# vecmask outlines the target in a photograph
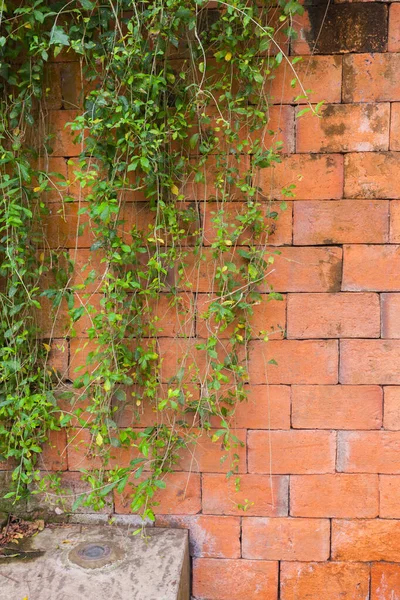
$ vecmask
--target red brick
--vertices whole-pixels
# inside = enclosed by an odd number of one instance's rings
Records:
[[[272,301],[268,295],[263,295],[259,301],[253,305],[253,314],[246,319],[242,318],[242,322],[247,324],[251,329],[251,338],[256,339],[263,339],[267,334],[269,339],[282,339],[286,328],[286,297],[281,301]],[[237,319],[223,331],[219,330],[221,325],[215,322],[214,317],[204,318],[206,315],[211,303],[218,299],[216,296],[205,294],[198,294],[197,299],[197,320],[196,324],[197,334],[200,337],[207,338],[211,332],[217,333],[219,339],[228,339],[233,335],[238,323]],[[221,299],[221,303],[225,301],[225,299]]]
[[[180,457],[175,468],[181,470],[191,472],[196,472],[225,473],[236,467],[239,473],[246,472],[246,430],[233,430],[232,432],[243,445],[230,443],[231,447],[228,451],[223,446],[222,436],[217,442],[212,442],[212,437],[216,432],[216,430],[211,430],[207,433],[200,430],[197,432],[190,432],[197,437],[193,445],[189,443],[188,447],[179,452]]]
[[[384,415],[383,424],[385,429],[392,430],[400,430],[400,387],[394,386],[384,386]]]
[[[280,476],[241,474],[238,491],[233,477],[228,479],[222,475],[215,474],[204,474],[202,481],[202,501],[203,513],[210,514],[261,516],[288,516],[288,477]],[[242,507],[248,505],[244,512]]]
[[[274,261],[266,275],[265,280],[258,285],[261,291],[267,292],[271,289],[280,292],[335,292],[340,291],[342,271],[342,249],[334,247],[284,247],[279,250],[279,255],[273,257]]]
[[[390,243],[400,243],[400,201],[393,200],[395,201],[390,202]]]
[[[32,164],[33,168],[40,170],[47,174],[48,178],[49,190],[40,194],[40,200],[48,204],[52,202],[57,202],[59,203],[63,201],[63,196],[68,193],[69,188],[67,184],[68,177],[66,160],[64,158],[42,157]],[[31,186],[34,189],[38,184],[37,180],[33,180]]]
[[[50,431],[48,435],[48,442],[43,446],[43,451],[39,456],[39,468],[48,471],[64,471],[68,469],[67,452],[67,440],[66,429],[58,431]]]
[[[68,341],[63,339],[52,339],[50,343],[51,349],[49,353],[47,358],[46,365],[47,369],[58,373],[59,378],[62,380],[66,378],[68,374]]]
[[[62,105],[61,80],[60,75],[60,66],[56,64],[46,64],[43,73],[43,98],[45,110],[49,111],[61,109]]]
[[[294,107],[282,105],[278,106],[270,106],[268,113],[268,122],[264,129],[257,130],[248,132],[248,137],[253,144],[258,140],[260,141],[260,147],[265,151],[277,144],[281,144],[281,150],[286,153],[294,152],[295,148],[295,120]]]
[[[103,253],[100,251],[91,251],[88,249],[79,249],[76,251],[71,252],[70,257],[74,262],[74,268],[70,282],[71,287],[77,286],[80,291],[85,290],[81,293],[93,293],[100,292],[104,281],[105,275],[107,271],[107,263],[103,261],[104,257]]]
[[[396,431],[358,431],[348,432],[339,432],[338,437],[338,448],[337,469],[340,472],[357,473],[372,473],[395,474],[400,473],[400,433]]]
[[[250,473],[272,474],[315,474],[332,473],[335,469],[336,436],[334,432],[320,431],[304,431],[291,430],[287,431],[248,431],[248,469]]]
[[[376,54],[356,54],[344,57],[343,62],[343,102],[379,102],[400,100],[400,82],[398,76],[400,65],[400,54],[374,53]]]
[[[203,247],[197,252],[193,252],[193,248],[187,248],[187,253],[182,260],[183,267],[180,274],[181,263],[176,265],[174,274],[170,276],[168,283],[177,285],[181,289],[201,293],[213,292],[219,289],[220,285],[215,278],[216,269],[220,267],[223,268],[227,262],[233,262],[239,267],[246,263],[245,259],[239,256],[235,248],[231,250],[219,255],[217,259],[214,255],[215,250],[208,247]],[[243,278],[243,285],[245,284]]]
[[[396,102],[391,104],[391,113],[390,136],[390,150],[395,151],[400,151],[400,102]]]
[[[294,88],[290,85],[295,76],[292,70],[286,62],[274,73],[274,79],[266,84],[266,90],[270,95],[274,103],[294,103],[296,98],[300,95],[304,95],[299,84],[301,83],[305,91],[309,91],[308,97],[310,101],[316,103],[322,101],[333,103],[341,103],[342,67],[342,56],[305,56],[300,63],[297,63],[294,68],[298,78],[298,82]],[[303,98],[296,101],[301,104],[307,103],[307,99]]]
[[[400,519],[400,475],[380,475],[380,511],[379,516],[382,518],[391,518]]]
[[[345,156],[344,169],[345,178],[344,195],[347,198],[400,198],[400,182],[396,175],[400,167],[400,154],[395,152],[371,153],[357,152],[359,153],[350,153]]]
[[[94,437],[89,430],[81,428],[71,428],[68,433],[68,467],[70,471],[77,471],[84,469],[103,468],[103,460],[98,453],[99,449],[95,442]],[[136,447],[132,446],[125,446],[118,448],[112,448],[110,452],[111,456],[109,462],[104,467],[110,469],[119,467],[124,468],[129,467],[130,461],[142,456]],[[138,432],[143,430],[135,430]]]
[[[389,25],[388,48],[389,52],[400,52],[400,4],[392,3],[389,8]]]
[[[378,294],[339,293],[335,294],[304,294],[288,294],[287,320],[287,337],[293,339],[328,338],[376,338],[380,336],[380,306]]]
[[[193,566],[193,596],[198,600],[243,600],[247,598],[254,600],[278,600],[278,563],[265,561],[205,559],[195,559]]]
[[[321,600],[322,595],[325,600],[366,600],[369,596],[370,566],[362,563],[342,563],[336,562],[318,563],[310,563],[282,562],[280,582],[281,588],[281,600]]]
[[[400,294],[392,293],[381,294],[382,320],[382,338],[400,338]]]
[[[400,521],[374,519],[370,520],[356,519],[358,520],[333,520],[332,525],[332,556],[333,560],[355,561],[361,561],[365,562],[374,561],[400,561]]]
[[[88,248],[93,244],[95,237],[88,214],[79,214],[77,213],[87,205],[73,202],[74,203],[61,203],[55,202],[48,205],[48,214],[43,215],[41,219],[42,234],[44,239],[43,243],[51,248]]]
[[[400,245],[388,245],[384,246],[380,245],[353,245],[344,247],[343,281],[342,289],[346,291],[400,291],[400,280],[399,276],[400,268]]]
[[[176,376],[179,369],[185,369],[185,373],[183,379],[184,382],[197,381],[205,375],[207,367],[207,360],[206,351],[195,349],[200,340],[186,339],[160,338],[158,341],[159,352],[162,359],[160,373],[161,383],[167,383],[172,377]]]
[[[243,519],[242,532],[242,550],[244,558],[273,560],[306,561],[325,561],[329,556],[330,534],[330,527],[329,520],[318,519],[266,518],[250,517]]]
[[[60,306],[56,307],[53,306],[52,300],[46,297],[41,297],[40,302],[41,308],[36,310],[35,311],[35,322],[38,329],[38,333],[37,337],[42,338],[62,338],[68,334],[69,326],[69,318],[67,304],[65,300],[61,302]]]
[[[249,385],[244,388],[247,395],[247,400],[235,404],[234,413],[230,420],[237,428],[256,429],[290,429],[290,412],[291,408],[290,387],[281,385]]]
[[[191,515],[199,513],[201,509],[200,475],[180,472],[168,473],[165,478],[166,488],[156,492],[151,501],[158,502],[157,506],[152,507],[155,514]],[[116,514],[131,514],[130,504],[131,502],[131,491],[128,485],[123,494],[114,494]],[[137,485],[140,480],[136,480],[133,482]]]
[[[290,487],[290,515],[297,517],[324,517],[347,518],[372,518],[378,516],[379,508],[379,484],[378,475],[354,475],[337,473],[322,475],[307,475],[291,476]]]
[[[186,200],[204,201],[212,199],[221,200],[222,195],[227,200],[241,200],[245,199],[245,193],[236,187],[243,182],[250,167],[250,160],[248,155],[241,155],[238,159],[231,154],[225,163],[221,164],[215,156],[210,156],[206,164],[199,169],[204,178],[204,182],[195,182],[193,173],[190,175],[180,189],[180,193],[184,195]],[[228,172],[233,180],[233,183],[226,183],[226,176]],[[198,166],[198,158],[191,161],[193,168]],[[221,178],[221,174],[223,174],[223,189],[220,189],[220,183],[217,185]]]
[[[273,167],[261,170],[257,179],[257,183],[262,189],[265,195],[274,199],[283,199],[282,189],[294,185],[294,200],[307,200],[341,199],[343,189],[343,156],[339,154],[306,156],[306,155],[295,154],[288,156],[284,156],[281,163],[275,163]]]
[[[337,383],[338,375],[338,346],[335,340],[302,341],[292,340],[272,341],[267,343],[256,341],[250,342],[249,347],[250,354],[249,365],[250,383],[255,384],[332,384]],[[270,360],[275,360],[277,364],[269,364]]]
[[[380,429],[382,422],[382,410],[383,406],[382,389],[377,386],[350,386],[340,385],[320,386],[292,386],[292,427],[302,429]]]
[[[225,559],[236,558],[240,558],[241,553],[240,542],[240,520],[238,517],[222,516],[206,516],[202,515],[190,516],[181,516],[159,515],[156,518],[156,526],[189,529],[190,555],[194,557],[209,558],[221,558]]]
[[[295,245],[309,245],[379,243],[389,242],[389,202],[378,200],[374,201],[364,200],[345,200],[335,201],[300,201],[294,203],[293,241]]]
[[[400,356],[400,340],[344,340],[340,342],[341,346],[340,355],[340,382],[347,384],[400,384],[400,374],[398,367]]]
[[[236,245],[245,245],[250,242],[256,243],[261,245],[266,243],[277,246],[291,244],[292,240],[292,203],[288,202],[285,211],[280,208],[280,203],[269,202],[267,203],[260,203],[259,210],[264,215],[264,222],[268,227],[268,231],[262,233],[260,236],[256,237],[250,227],[245,228],[243,232],[237,240]],[[207,246],[213,244],[217,241],[217,233],[219,226],[212,221],[218,216],[219,210],[224,216],[224,222],[226,222],[228,231],[232,233],[238,229],[241,225],[237,218],[246,214],[249,210],[247,204],[239,202],[229,202],[223,203],[210,202],[200,205],[200,209],[203,226],[203,243]],[[269,218],[266,216],[277,212],[277,218]]]
[[[398,600],[399,596],[398,593],[400,589],[400,565],[396,564],[380,563],[376,563],[371,566],[371,600]]]
[[[78,115],[78,112],[74,110],[63,110],[61,111],[50,111],[47,117],[48,132],[53,136],[49,143],[52,150],[51,155],[54,157],[77,157],[82,151],[82,143],[73,143],[78,134],[76,131],[71,131],[71,127],[66,124],[72,122]]]
[[[390,104],[386,103],[376,104],[369,104],[341,105],[325,105],[321,110],[318,118],[311,111],[297,120],[296,153],[316,152],[384,151],[389,149]]]

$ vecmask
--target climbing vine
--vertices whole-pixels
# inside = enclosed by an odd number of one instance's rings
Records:
[[[266,195],[258,184],[259,173],[281,161],[282,143],[270,124],[270,84],[279,68],[292,71],[292,86],[307,98],[295,71],[296,59],[287,58],[287,43],[294,34],[292,19],[303,10],[297,0],[278,0],[278,5],[252,0],[207,1],[181,0],[37,0],[31,3],[2,1],[0,41],[1,110],[0,133],[1,202],[0,219],[0,456],[13,467],[10,497],[18,501],[26,491],[63,495],[61,475],[44,476],[40,456],[50,432],[68,428],[69,449],[75,445],[91,464],[81,470],[90,491],[79,495],[74,505],[103,509],[111,492],[131,494],[131,510],[153,520],[156,493],[166,485],[167,473],[186,465],[185,470],[194,469],[196,441],[206,435],[222,448],[221,461],[228,461],[228,476],[237,478],[240,441],[231,425],[237,404],[246,400],[248,343],[254,337],[267,341],[271,332],[255,330],[251,320],[257,304],[282,299],[268,284],[268,273],[278,252],[267,245],[284,204]],[[49,71],[62,61],[74,61],[78,82],[74,99],[64,106],[72,117],[63,133],[49,130],[49,106],[53,93]],[[61,218],[74,213],[77,231],[67,233],[70,241],[55,247],[45,230],[55,197]],[[67,163],[67,176],[51,170],[57,135],[73,135],[78,151]],[[67,374],[55,359],[68,353],[70,364]],[[290,198],[293,185],[281,192]]]

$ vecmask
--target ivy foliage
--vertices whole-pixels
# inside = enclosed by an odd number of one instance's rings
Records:
[[[296,75],[296,60],[287,58],[287,43],[294,35],[293,18],[303,10],[297,0],[278,0],[278,4],[260,0],[70,0],[5,1],[0,1],[0,85],[1,89],[0,156],[2,198],[0,212],[0,456],[13,466],[13,487],[7,495],[17,500],[27,491],[63,494],[61,474],[43,477],[42,448],[52,430],[69,429],[69,446],[79,441],[93,468],[81,470],[89,491],[78,496],[72,509],[83,505],[103,509],[112,493],[130,495],[131,510],[153,520],[159,491],[202,436],[210,435],[238,486],[239,440],[230,424],[238,403],[246,400],[248,385],[248,342],[253,337],[267,340],[271,332],[255,330],[251,323],[256,304],[282,298],[268,285],[268,272],[278,251],[268,250],[268,239],[285,204],[265,195],[258,183],[259,173],[281,161],[282,144],[270,125],[270,85],[278,68],[292,71],[292,86],[299,88],[299,98],[307,95]],[[51,170],[51,157],[56,141],[48,126],[52,88],[47,86],[49,68],[73,60],[81,81],[74,101],[64,107],[75,111],[67,128],[74,134],[80,157],[68,160],[68,178]],[[49,197],[56,195],[64,212],[75,206],[78,216],[76,238],[68,247],[52,248],[43,231],[49,212]],[[72,365],[68,376],[54,366],[54,355],[61,355],[69,344]],[[65,306],[70,319],[61,340],[55,338]],[[173,342],[167,340],[170,315],[179,323]],[[52,325],[43,342],[43,322],[51,307]],[[80,253],[81,236],[90,237],[90,248]],[[209,276],[207,297],[201,279],[206,268]],[[287,187],[281,195],[292,196],[293,186]],[[166,366],[177,353],[173,371]],[[81,351],[71,355],[77,341]]]

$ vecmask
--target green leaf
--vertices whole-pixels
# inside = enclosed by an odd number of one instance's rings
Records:
[[[67,35],[62,27],[57,25],[54,25],[51,31],[50,38],[50,44],[53,45],[69,46],[70,44],[70,39],[68,35]]]

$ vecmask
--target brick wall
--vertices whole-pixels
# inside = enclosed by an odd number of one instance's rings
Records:
[[[268,345],[255,339],[250,342],[250,404],[240,406],[236,415],[237,435],[246,445],[240,452],[241,492],[235,494],[234,485],[226,480],[218,452],[208,439],[201,439],[194,461],[184,456],[179,470],[169,475],[167,489],[160,497],[156,525],[190,528],[193,563],[193,599],[202,600],[393,600],[400,598],[400,244],[400,3],[372,2],[338,2],[330,5],[320,33],[326,6],[311,6],[295,21],[300,37],[291,45],[290,54],[305,56],[298,68],[305,87],[312,90],[312,102],[326,100],[321,119],[307,115],[296,122],[290,73],[281,69],[270,90],[277,105],[272,114],[288,154],[281,166],[260,172],[259,182],[266,194],[278,197],[282,186],[296,182],[296,197],[281,218],[269,242],[281,248],[269,280],[285,301],[262,305],[255,317],[266,328],[277,328]],[[63,125],[73,117],[79,104],[79,66],[62,54],[52,68],[53,89],[48,124],[57,137],[49,169],[72,175],[66,159],[80,154]],[[79,492],[78,470],[94,464],[85,452],[85,431],[71,430],[68,451],[59,452],[65,443],[64,433],[57,433],[42,459],[45,468],[64,470],[64,483]],[[60,201],[56,193],[47,199],[53,210],[46,226],[55,246],[74,247],[78,214],[72,203],[63,217],[58,213]],[[84,325],[77,340],[53,342],[53,361],[66,379],[72,379],[75,350],[86,342]],[[175,317],[171,317],[167,338],[160,341],[166,360],[164,373],[166,380],[180,350]],[[207,262],[203,263],[198,295],[188,297],[188,311],[200,310],[213,285]],[[129,197],[128,210],[138,218],[149,218],[142,198]],[[85,262],[90,244],[90,231],[78,240],[77,261]],[[115,513],[130,513],[127,498],[115,496]],[[201,213],[207,241],[213,236],[207,228],[209,206]],[[133,458],[128,451],[116,458],[119,465]],[[236,507],[247,499],[252,503],[245,514]],[[264,367],[272,357],[279,365]],[[196,200],[186,191],[188,201]]]

